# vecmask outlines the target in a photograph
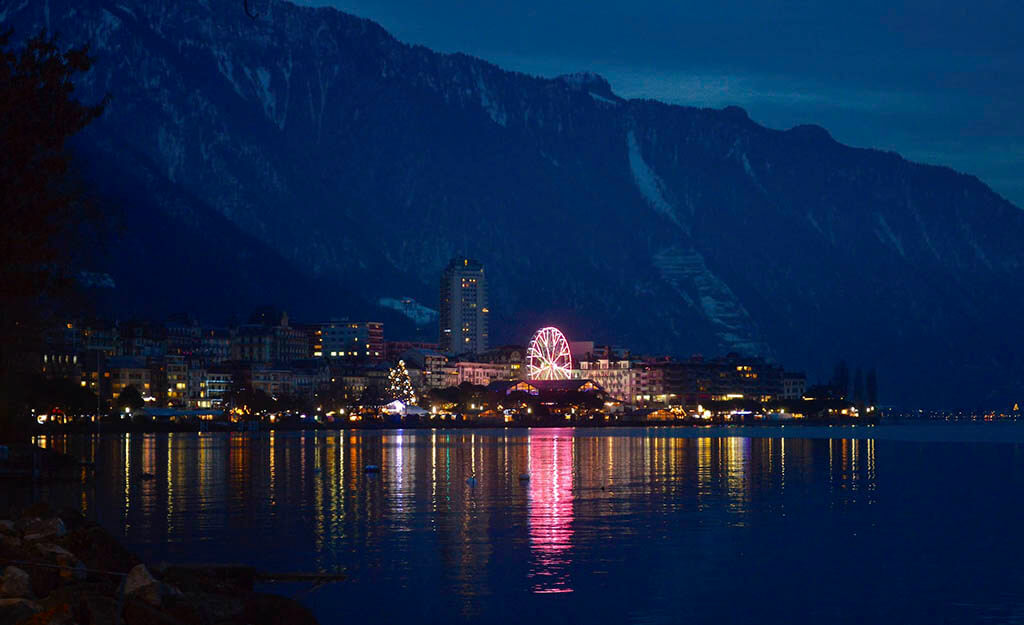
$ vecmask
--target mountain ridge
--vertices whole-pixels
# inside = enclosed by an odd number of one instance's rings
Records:
[[[895,153],[842,145],[816,125],[777,130],[762,127],[741,108],[705,109],[618,97],[604,78],[587,72],[548,79],[510,71],[461,53],[442,54],[398,41],[372,21],[328,9],[312,9],[273,1],[255,22],[233,3],[148,4],[135,0],[23,3],[3,17],[26,34],[48,24],[68,43],[92,43],[97,64],[80,87],[86,100],[111,93],[108,112],[76,142],[85,160],[109,161],[116,175],[149,180],[130,154],[144,155],[166,183],[198,199],[239,232],[240,247],[252,250],[311,288],[307,299],[279,284],[264,285],[256,295],[288,300],[308,314],[332,315],[352,307],[370,314],[381,297],[409,296],[432,307],[438,273],[451,255],[470,254],[486,263],[491,281],[496,341],[524,341],[537,323],[561,323],[572,336],[678,355],[738,351],[762,353],[823,378],[837,358],[877,368],[894,401],[952,405],[1007,402],[1024,384],[1023,334],[1015,320],[1024,310],[1024,295],[1013,292],[1024,266],[1024,213],[973,177],[947,168],[911,163]],[[141,220],[150,213],[181,221],[140,183],[132,197]],[[203,294],[209,308],[228,307],[244,295]],[[218,257],[228,274],[246,275],[246,263]],[[115,174],[98,174],[100,188]]]

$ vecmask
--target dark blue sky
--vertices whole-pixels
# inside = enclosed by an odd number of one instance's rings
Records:
[[[445,52],[462,51],[511,69],[547,76],[583,70],[601,72],[620,95],[702,106],[741,105],[759,123],[782,129],[801,123],[821,123],[842,143],[897,151],[912,160],[946,165],[978,176],[1020,207],[1024,202],[1024,2],[999,0],[951,3],[940,0],[829,2],[785,0],[723,0],[697,3],[678,0],[634,0],[630,2],[603,2],[599,0],[520,1],[470,0],[300,0],[306,4],[329,5],[378,22],[399,39]]]

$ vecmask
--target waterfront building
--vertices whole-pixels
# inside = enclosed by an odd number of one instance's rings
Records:
[[[438,343],[414,341],[384,341],[384,348],[385,360],[389,362],[398,362],[408,350],[421,350],[437,352],[440,348]]]
[[[121,355],[128,357],[161,357],[167,352],[167,340],[166,331],[163,326],[147,322],[130,322],[117,325],[121,340],[120,349]]]
[[[182,356],[193,356],[199,352],[203,330],[196,319],[189,315],[185,314],[171,315],[165,325],[166,345],[166,353]]]
[[[191,410],[212,407],[206,392],[206,380],[208,372],[207,366],[201,358],[195,357],[186,360],[186,387],[184,403],[186,407]]]
[[[489,314],[488,301],[488,287],[483,265],[477,261],[467,258],[453,258],[442,273],[440,284],[439,344],[441,351],[454,354],[481,354],[487,350],[489,337],[488,318]]]
[[[231,358],[232,334],[230,330],[221,328],[204,328],[202,332],[198,354],[209,364],[217,364],[225,362]]]
[[[806,391],[806,374],[801,372],[785,372],[783,375],[783,387],[781,395],[781,399],[801,399]]]
[[[250,319],[250,323],[239,327],[232,340],[231,349],[232,360],[251,363],[287,362],[308,357],[308,338],[304,332],[289,325],[288,313],[281,313],[279,317],[272,315],[268,312],[260,311]]]
[[[151,396],[152,369],[145,358],[130,356],[124,356],[107,359],[104,365],[103,375],[104,381],[104,394],[115,399],[129,386],[134,386],[143,397]]]
[[[454,364],[457,371],[457,385],[466,382],[477,385],[486,386],[492,382],[513,380],[521,378],[521,369],[513,370],[513,363],[499,363],[461,361]]]
[[[458,369],[455,365],[450,366],[448,357],[440,352],[432,349],[410,349],[401,353],[394,361],[404,360],[409,367],[419,370],[422,375],[422,389],[433,389],[446,388],[459,385]]]
[[[120,335],[116,324],[108,321],[96,320],[84,325],[81,330],[83,349],[87,352],[98,352],[108,357],[122,355]]]
[[[251,388],[264,393],[273,398],[294,395],[295,388],[292,369],[283,366],[271,365],[253,365],[248,371],[248,377]]]
[[[166,387],[166,392],[160,399],[169,405],[178,406],[185,406],[188,396],[188,369],[184,357],[176,354],[168,354],[163,360],[163,374],[162,379],[164,383],[160,388],[161,392]]]
[[[385,350],[383,334],[383,323],[375,321],[360,321],[334,320],[321,325],[320,334],[323,357],[353,360],[365,360],[378,363],[384,359]]]
[[[559,380],[519,380],[497,381],[488,385],[488,391],[509,395],[515,392],[522,392],[532,395],[550,394],[554,395],[579,392],[586,393],[603,393],[604,389],[593,380],[585,379],[561,379]]]
[[[591,355],[588,359],[581,360],[577,363],[578,367],[572,371],[574,380],[592,380],[601,386],[607,392],[609,396],[619,401],[625,401],[632,402],[641,392],[641,382],[642,370],[635,366],[634,362],[628,359],[593,358]]]
[[[218,365],[210,368],[206,373],[204,386],[205,386],[206,401],[210,402],[208,406],[200,406],[215,408],[222,407],[234,384],[235,374],[231,368],[222,365]]]
[[[328,389],[330,382],[330,371],[324,360],[314,358],[291,362],[292,376],[292,394],[296,397],[305,401],[312,401],[322,392]]]

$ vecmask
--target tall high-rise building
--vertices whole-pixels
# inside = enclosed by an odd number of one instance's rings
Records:
[[[483,265],[477,261],[463,257],[459,257],[452,259],[442,274],[440,284],[440,338],[439,343],[441,351],[458,354],[480,354],[488,349],[488,303],[487,284]]]

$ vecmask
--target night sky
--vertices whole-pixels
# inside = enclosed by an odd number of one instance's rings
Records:
[[[649,97],[672,103],[718,107],[734,104],[744,107],[755,121],[776,129],[802,123],[817,123],[827,128],[837,140],[851,145],[894,150],[914,161],[946,165],[976,175],[1019,206],[1024,206],[1024,4],[1018,0],[953,3],[937,0],[833,2],[767,0],[703,2],[672,0],[635,0],[631,2],[602,2],[598,0],[560,0],[556,2],[475,0],[299,0],[305,4],[330,5],[380,23],[399,39],[445,52],[465,52],[511,69],[546,76],[590,69],[604,75],[623,97]]]

